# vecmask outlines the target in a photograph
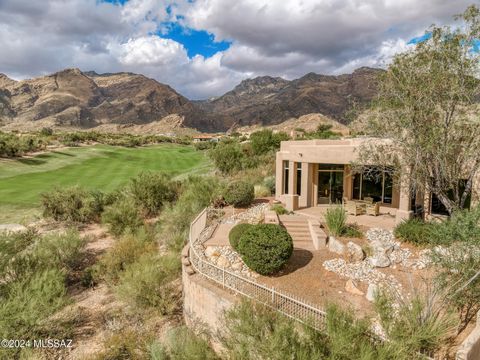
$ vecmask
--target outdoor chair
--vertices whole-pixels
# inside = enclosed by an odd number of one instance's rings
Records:
[[[365,204],[355,201],[347,200],[346,203],[345,208],[348,214],[354,215],[355,216],[365,214]]]
[[[369,215],[378,216],[379,214],[379,202],[376,202],[372,204],[367,204],[366,209],[366,214]]]
[[[364,199],[364,203],[365,202],[368,204],[372,204],[374,203],[374,199],[371,197],[364,197],[363,201]]]

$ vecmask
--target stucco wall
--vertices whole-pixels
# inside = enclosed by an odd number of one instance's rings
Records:
[[[212,284],[200,274],[196,273],[188,275],[185,264],[182,268],[183,302],[184,317],[186,324],[189,328],[195,330],[199,329],[206,330],[210,333],[213,347],[219,350],[221,347],[218,341],[218,336],[222,334],[223,324],[223,315],[228,309],[232,308],[239,299],[221,288]]]
[[[476,326],[470,334],[465,340],[460,348],[457,352],[456,356],[456,360],[476,360],[480,359],[480,312],[478,312],[477,317]]]

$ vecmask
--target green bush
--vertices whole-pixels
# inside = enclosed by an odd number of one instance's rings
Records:
[[[129,188],[133,197],[137,203],[145,212],[147,216],[157,215],[160,210],[165,203],[173,201],[176,198],[175,187],[170,178],[167,174],[163,173],[142,172],[136,177],[132,179]]]
[[[271,194],[275,194],[276,181],[274,176],[271,176],[264,178],[263,183],[270,191]]]
[[[254,154],[258,155],[266,153],[270,151],[275,151],[279,149],[281,141],[289,140],[289,136],[283,132],[274,133],[269,129],[265,129],[255,132],[250,135],[250,141]]]
[[[228,237],[229,235],[229,242],[233,249],[237,251],[238,251],[238,245],[240,238],[245,232],[246,231],[255,225],[253,225],[246,223],[242,223],[234,226],[230,231]]]
[[[240,238],[238,246],[238,250],[243,260],[248,267],[260,274],[267,275],[277,272],[287,263],[293,252],[293,242],[291,237],[283,227],[273,224],[261,224],[253,226],[245,231]]]
[[[135,233],[128,233],[115,243],[113,247],[101,258],[98,264],[98,276],[110,283],[117,283],[120,274],[125,270],[128,265],[133,263],[143,255],[143,254],[156,252],[157,248],[151,233],[144,229],[140,229]]]
[[[328,208],[326,212],[325,217],[326,224],[330,234],[334,236],[338,236],[342,235],[345,231],[346,227],[346,222],[347,216],[343,207],[339,206]]]
[[[279,204],[274,204],[271,206],[271,210],[275,211],[277,215],[283,215],[291,213],[281,205]]]
[[[253,202],[254,198],[254,186],[250,183],[243,181],[239,180],[237,181],[233,181],[226,186],[224,197],[226,202],[231,205],[235,207],[247,207]]]
[[[427,223],[422,220],[414,218],[402,222],[395,227],[394,232],[395,237],[404,241],[418,245],[426,245],[432,243],[432,231],[435,224]]]
[[[209,345],[208,341],[203,337],[199,336],[186,327],[181,327],[170,330],[167,335],[166,344],[164,345],[157,342],[153,343],[150,347],[150,359],[155,360],[214,360],[219,358]]]
[[[360,230],[357,224],[347,224],[343,232],[343,234],[345,237],[354,238],[361,238],[363,237],[363,233]]]
[[[110,232],[116,236],[123,234],[127,229],[134,230],[141,226],[143,222],[138,208],[134,200],[130,197],[125,197],[106,208],[102,216],[102,221],[108,225]]]
[[[261,184],[259,185],[255,185],[254,188],[254,194],[255,198],[267,197],[271,196],[271,193],[269,188]]]
[[[244,156],[242,149],[240,145],[237,141],[221,141],[217,146],[209,151],[209,157],[213,160],[216,167],[224,174],[230,174],[241,169]]]
[[[179,294],[177,290],[178,286],[171,282],[178,277],[180,267],[180,261],[177,255],[171,255],[159,256],[155,253],[148,253],[140,257],[137,261],[127,265],[125,271],[120,274],[119,281],[116,289],[121,298],[128,302],[134,307],[147,308],[153,308],[163,314],[172,314],[178,307]]]
[[[99,220],[101,212],[103,211],[103,196],[102,192],[86,190],[79,187],[75,186],[62,189],[57,188],[50,192],[41,194],[41,199],[43,210],[43,216],[52,218],[58,221],[66,221],[86,223]]]

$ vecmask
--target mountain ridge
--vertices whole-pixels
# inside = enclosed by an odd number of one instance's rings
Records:
[[[280,77],[262,76],[243,80],[231,90],[213,99],[192,101],[183,96],[170,86],[140,74],[130,72],[108,73],[100,74],[94,71],[82,71],[76,68],[68,68],[52,74],[36,78],[17,81],[4,74],[0,74],[0,120],[14,128],[16,124],[28,123],[42,125],[92,128],[106,124],[124,124],[142,125],[159,121],[167,116],[176,115],[182,119],[182,126],[194,128],[203,131],[225,131],[234,127],[258,125],[275,125],[292,118],[297,118],[307,114],[320,113],[344,124],[349,122],[345,115],[353,101],[365,105],[376,95],[376,78],[381,69],[359,68],[350,74],[336,75],[326,75],[309,73],[297,79],[287,80]]]

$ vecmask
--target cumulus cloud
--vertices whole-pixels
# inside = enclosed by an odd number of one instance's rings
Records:
[[[349,72],[360,66],[385,66],[395,53],[406,49],[408,40],[422,34],[431,23],[446,24],[452,22],[452,16],[463,11],[472,0],[425,0],[421,2],[414,0],[287,0],[280,1],[262,0],[197,0],[193,2],[186,0],[129,0],[122,6],[98,0],[0,0],[0,71],[15,78],[31,77],[54,72],[67,67],[73,67],[100,72],[130,71],[144,74],[170,85],[184,95],[196,99],[219,95],[229,90],[244,78],[262,75],[282,76],[289,79],[301,76],[310,71],[335,74]],[[165,25],[176,21],[185,27],[210,32],[216,41],[229,40],[232,47],[207,58],[198,54],[190,59],[184,44],[162,37],[168,30]]]

